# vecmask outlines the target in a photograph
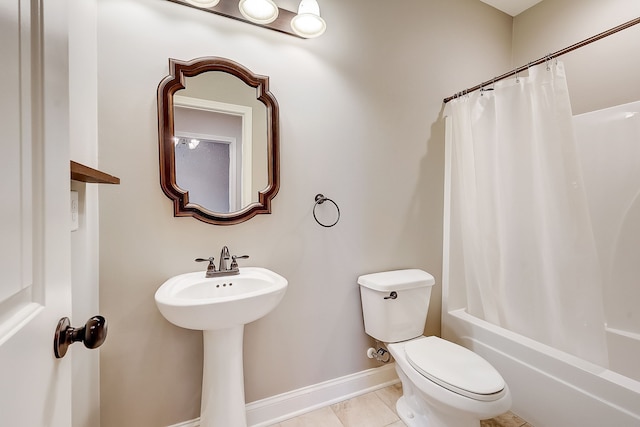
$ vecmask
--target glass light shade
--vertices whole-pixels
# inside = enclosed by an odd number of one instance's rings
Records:
[[[313,38],[318,37],[324,33],[326,29],[326,23],[320,16],[319,6],[316,0],[302,0],[298,9],[298,13],[291,21],[291,27],[294,32],[301,37],[308,38]]]
[[[202,8],[207,8],[216,6],[218,4],[220,0],[184,0],[188,3],[194,6]]]
[[[239,5],[239,9],[242,15],[249,21],[259,24],[267,24],[273,22],[278,16],[279,10],[276,4],[271,0],[240,0]]]

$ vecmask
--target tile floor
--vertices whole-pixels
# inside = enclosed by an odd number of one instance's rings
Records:
[[[407,427],[396,414],[395,403],[402,393],[401,384],[397,384],[322,408],[276,424],[270,427]],[[534,427],[512,413],[507,413],[493,419],[482,421],[481,427]]]

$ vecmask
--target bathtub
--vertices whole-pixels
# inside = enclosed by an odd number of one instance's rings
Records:
[[[625,427],[640,426],[640,382],[606,369],[484,321],[468,314],[463,308],[443,313],[443,337],[466,347],[479,354],[490,362],[502,375],[509,386],[513,396],[513,411],[536,427],[566,427],[570,426],[591,427]]]

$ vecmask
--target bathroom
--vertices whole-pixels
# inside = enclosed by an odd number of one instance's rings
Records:
[[[640,3],[630,0],[544,0],[514,18],[478,0],[409,0],[390,2],[319,0],[328,31],[317,39],[303,40],[160,0],[71,0],[70,4],[71,158],[99,168],[122,179],[119,186],[71,185],[81,194],[81,229],[71,235],[74,324],[99,312],[109,320],[109,338],[98,353],[74,348],[74,370],[86,374],[74,381],[73,396],[86,404],[73,406],[74,426],[168,426],[198,418],[202,375],[202,334],[177,328],[162,318],[153,301],[154,292],[168,277],[202,268],[192,260],[217,255],[224,244],[234,253],[251,255],[243,264],[267,267],[289,279],[289,289],[276,311],[245,328],[245,389],[248,404],[381,366],[365,356],[373,341],[364,334],[357,277],[366,273],[403,268],[420,268],[436,276],[424,335],[440,335],[445,154],[445,129],[442,98],[640,15]],[[218,226],[173,216],[171,201],[162,193],[159,182],[156,97],[157,84],[168,74],[168,58],[187,60],[203,56],[227,57],[267,77],[280,109],[280,188],[269,215],[260,215],[238,225]],[[574,114],[578,114],[640,99],[640,86],[636,84],[638,27],[565,56]],[[313,218],[314,195],[322,193],[339,203],[342,218],[334,228],[320,228]],[[294,11],[298,1],[279,0],[278,6]]]

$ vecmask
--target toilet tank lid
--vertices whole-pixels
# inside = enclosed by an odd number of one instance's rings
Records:
[[[367,288],[383,292],[394,291],[423,287],[431,286],[435,284],[435,279],[431,274],[419,269],[406,269],[404,270],[399,270],[382,272],[363,275],[358,278],[358,284]]]

